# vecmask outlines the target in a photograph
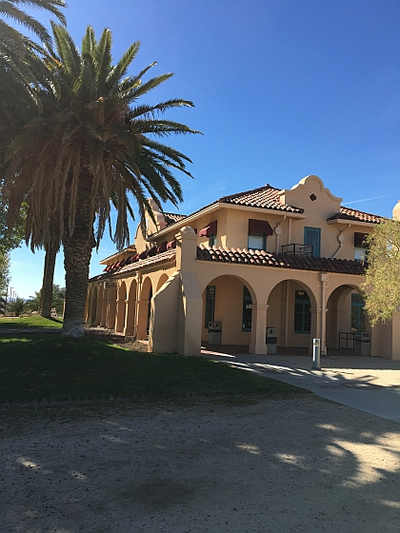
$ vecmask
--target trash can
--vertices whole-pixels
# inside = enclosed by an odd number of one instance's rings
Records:
[[[276,355],[277,341],[276,327],[267,327],[266,330],[266,337],[267,351],[267,355]]]
[[[361,332],[355,333],[354,341],[355,355],[370,356],[370,335],[368,332],[364,331],[365,332]]]
[[[222,323],[219,321],[212,321],[208,323],[208,343],[216,345],[221,344],[221,339]]]

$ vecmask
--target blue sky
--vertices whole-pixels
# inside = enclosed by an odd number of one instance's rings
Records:
[[[343,204],[388,217],[400,196],[400,31],[400,2],[396,0],[197,0],[70,0],[66,13],[69,31],[79,46],[87,25],[92,25],[99,36],[105,26],[113,31],[113,56],[118,59],[133,41],[141,40],[141,49],[131,69],[134,74],[155,60],[159,63],[151,70],[151,75],[174,71],[175,76],[151,94],[155,102],[178,96],[193,101],[196,108],[179,110],[169,117],[185,123],[205,134],[170,139],[170,144],[186,153],[194,162],[190,169],[195,180],[180,175],[185,200],[178,211],[187,214],[224,195],[270,184],[276,187],[290,188],[306,175],[317,174],[336,196],[343,197]],[[12,253],[11,284],[17,294],[26,298],[41,288],[44,256],[41,252],[32,253],[24,246]],[[115,252],[114,244],[105,236],[97,253],[93,253],[91,276],[100,273],[99,260]],[[63,257],[58,255],[55,283],[64,286]],[[135,234],[136,222],[131,223],[131,236]],[[176,210],[166,204],[165,210]]]

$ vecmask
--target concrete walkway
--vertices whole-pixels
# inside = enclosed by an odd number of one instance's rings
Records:
[[[368,413],[400,423],[400,361],[391,361],[376,357],[370,357],[341,354],[321,358],[321,370],[312,370],[312,357],[307,355],[286,354],[265,356],[250,354],[234,354],[234,350],[218,351],[214,349],[202,349],[202,356],[225,362],[233,366],[255,372],[263,376],[275,379],[310,390],[320,397],[340,403]]]

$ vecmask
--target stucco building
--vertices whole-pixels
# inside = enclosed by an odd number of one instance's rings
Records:
[[[202,343],[209,341],[208,322],[221,322],[221,332],[217,340],[223,345],[239,345],[256,354],[266,354],[266,327],[276,328],[277,347],[310,347],[313,338],[320,338],[322,354],[331,348],[344,347],[349,338],[345,334],[368,330],[371,338],[371,355],[379,355],[391,359],[400,359],[400,333],[396,336],[396,316],[392,324],[380,325],[371,330],[363,309],[363,301],[358,288],[363,279],[365,250],[364,237],[383,219],[378,216],[341,206],[341,198],[335,197],[317,176],[308,176],[290,189],[279,189],[268,185],[252,190],[224,197],[187,216],[159,212],[154,208],[154,221],[149,217],[145,236],[138,227],[133,245],[103,260],[104,273],[91,279],[89,283],[87,318],[90,324],[107,327],[139,339],[148,338],[150,349],[156,352],[175,352],[186,355],[199,355]]]

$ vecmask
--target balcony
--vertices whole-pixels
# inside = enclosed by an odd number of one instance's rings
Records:
[[[303,257],[308,256],[312,256],[313,254],[313,246],[308,244],[288,244],[286,245],[282,245],[281,250],[282,248],[282,253],[286,255],[293,255]]]

